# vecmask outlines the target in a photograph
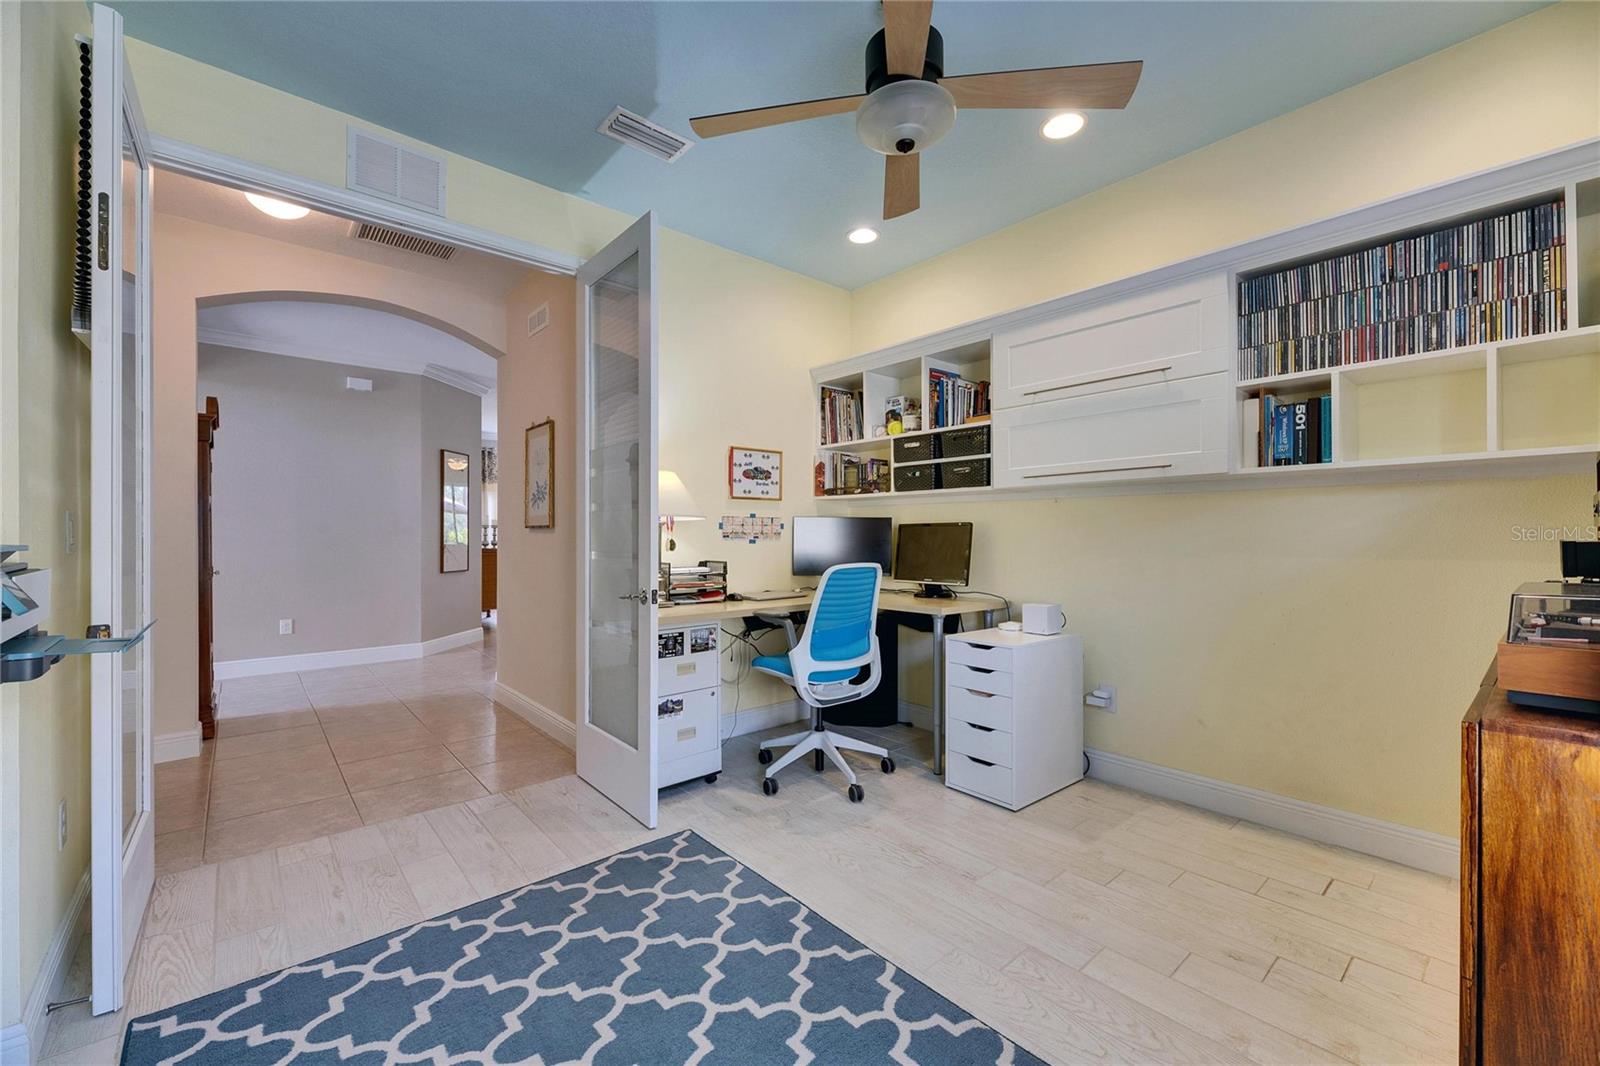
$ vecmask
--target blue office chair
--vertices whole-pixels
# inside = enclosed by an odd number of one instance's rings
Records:
[[[857,751],[880,757],[882,772],[893,773],[895,766],[886,749],[827,730],[823,721],[824,709],[864,698],[878,687],[881,671],[880,652],[875,630],[882,567],[872,562],[835,565],[823,573],[804,632],[795,640],[792,623],[786,626],[792,646],[787,654],[755,657],[753,668],[784,680],[812,710],[812,730],[760,743],[759,761],[767,766],[762,791],[769,796],[778,793],[777,773],[805,754],[814,751],[815,769],[821,772],[826,755],[848,780],[848,797],[853,802],[860,802],[864,793],[840,749]],[[853,682],[863,666],[870,667],[870,675],[862,684]],[[772,749],[785,747],[791,749],[774,763]]]

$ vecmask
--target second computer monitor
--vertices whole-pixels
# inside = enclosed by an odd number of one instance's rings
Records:
[[[918,596],[946,598],[954,595],[948,585],[968,585],[973,524],[969,522],[902,524],[898,527],[894,575],[897,580],[916,582],[924,587]]]
[[[890,570],[892,542],[891,518],[812,516],[795,516],[792,534],[792,573],[798,576],[815,576],[823,574],[829,567],[846,563],[867,562],[879,564],[886,573]]]

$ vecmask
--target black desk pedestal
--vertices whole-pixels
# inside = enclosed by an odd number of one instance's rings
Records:
[[[878,726],[893,725],[899,722],[898,670],[899,628],[903,627],[926,633],[933,632],[932,618],[926,615],[900,614],[880,610],[876,621],[875,630],[878,639],[883,676],[877,688],[866,698],[826,710],[824,720],[827,724],[851,726]],[[952,618],[946,631],[959,630],[959,622]]]

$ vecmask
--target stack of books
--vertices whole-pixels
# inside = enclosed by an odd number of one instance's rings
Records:
[[[1327,463],[1332,462],[1333,431],[1330,394],[1290,400],[1266,394],[1259,399],[1259,416],[1258,461],[1260,466],[1282,466]]]
[[[891,466],[887,459],[869,457],[851,453],[839,452],[819,454],[814,467],[814,494],[818,496],[865,494],[886,491]]]
[[[934,368],[928,371],[928,397],[927,410],[929,417],[927,428],[934,429],[960,425],[971,419],[988,416],[990,412],[990,383],[986,381],[968,381],[955,373]]]
[[[1239,282],[1239,375],[1242,380],[1315,370],[1562,330],[1566,327],[1565,213],[1563,200],[1555,200]]]
[[[862,404],[859,394],[846,389],[823,385],[820,390],[820,410],[821,444],[827,445],[857,441],[863,438],[862,413]]]

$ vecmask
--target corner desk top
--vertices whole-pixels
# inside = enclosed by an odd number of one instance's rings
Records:
[[[689,624],[700,621],[722,620],[760,614],[783,614],[809,610],[815,594],[807,592],[780,599],[711,602],[657,607],[659,623],[668,625]],[[998,597],[980,593],[963,593],[952,599],[919,598],[912,592],[881,589],[879,601],[879,611],[942,617],[978,613],[1003,609],[1004,601]]]

